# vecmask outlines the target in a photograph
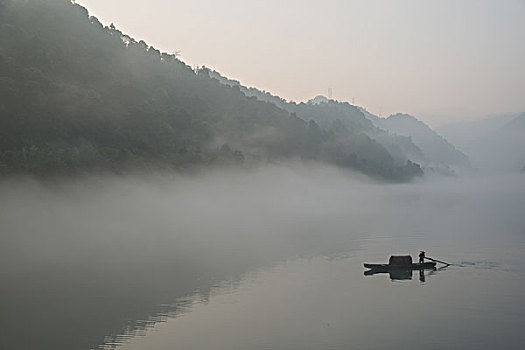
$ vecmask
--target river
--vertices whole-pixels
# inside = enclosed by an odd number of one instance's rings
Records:
[[[98,175],[59,183],[44,183],[29,179],[5,180],[0,184],[1,279],[0,300],[0,349],[400,349],[420,347],[431,349],[476,349],[519,348],[525,341],[525,303],[522,296],[525,289],[525,177],[514,174],[422,180],[412,184],[381,184],[336,169],[303,166],[240,172],[222,171],[200,176],[146,175],[123,177]],[[386,274],[364,276],[363,262],[386,263],[391,254],[410,254],[415,258],[422,248],[429,256],[452,263],[447,267],[398,276]]]

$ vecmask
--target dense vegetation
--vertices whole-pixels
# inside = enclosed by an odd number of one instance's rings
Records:
[[[403,164],[396,163],[387,149],[363,133],[337,133],[338,129],[353,129],[354,125],[338,125],[332,129],[318,127],[330,106],[321,106],[291,112],[276,105],[244,94],[238,86],[227,86],[212,78],[206,68],[194,70],[174,56],[160,51],[124,34],[113,26],[105,27],[82,7],[67,0],[0,0],[0,174],[9,174],[21,172],[38,173],[74,172],[85,169],[105,169],[118,170],[128,166],[135,167],[166,166],[180,168],[211,164],[236,164],[255,161],[272,161],[295,158],[316,160],[359,170],[371,175],[398,181],[407,180],[422,173],[418,165],[409,161]]]
[[[227,78],[214,71],[210,75],[226,85],[237,86],[248,96],[252,96],[262,101],[270,102],[305,120],[314,120],[322,129],[334,132],[340,139],[345,137],[355,141],[361,139],[361,141],[353,144],[353,149],[368,150],[369,154],[374,149],[377,156],[386,149],[394,159],[394,164],[400,165],[412,160],[420,164],[427,170],[437,173],[450,175],[455,173],[451,167],[462,168],[470,168],[469,158],[458,150],[445,139],[424,123],[412,116],[405,114],[396,114],[384,119],[374,115],[363,108],[344,102],[336,101],[322,96],[318,96],[307,102],[298,104],[292,101],[287,101],[279,97],[253,87],[245,87],[238,81]],[[367,143],[370,138],[376,144]]]

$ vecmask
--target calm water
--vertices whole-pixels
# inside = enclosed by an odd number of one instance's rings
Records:
[[[42,185],[29,180],[0,184],[1,279],[0,298],[0,349],[381,349],[385,348],[472,349],[519,348],[525,341],[525,303],[522,296],[525,289],[525,178],[517,176],[430,181],[409,185],[381,185],[354,179],[333,169],[308,171],[274,169],[245,174],[222,173],[195,179],[174,178],[167,176],[129,179],[100,178],[62,185]],[[444,269],[397,277],[386,274],[364,276],[363,262],[382,263],[392,254],[411,254],[415,257],[421,248],[430,256],[454,264]]]
[[[414,273],[414,279],[394,282],[385,276],[364,278],[359,265],[366,257],[360,254],[350,258],[330,259],[321,257],[307,260],[296,260],[270,270],[247,276],[238,285],[218,287],[209,297],[194,296],[186,312],[127,341],[118,348],[125,349],[382,349],[388,348],[399,349],[423,347],[431,349],[483,349],[520,348],[525,338],[522,329],[524,323],[525,311],[522,300],[525,280],[522,273],[491,263],[491,268],[483,261],[437,272],[425,273],[425,282],[419,281],[419,273]]]

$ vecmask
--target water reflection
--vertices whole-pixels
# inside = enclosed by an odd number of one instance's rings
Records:
[[[363,349],[378,348],[401,349],[421,347],[441,349],[453,348],[468,349],[486,349],[518,347],[525,339],[519,327],[525,319],[525,305],[520,302],[525,279],[522,274],[492,269],[480,270],[473,267],[451,269],[432,280],[432,288],[425,288],[429,277],[444,270],[440,269],[415,272],[420,277],[413,280],[413,270],[395,273],[392,280],[405,282],[397,284],[387,282],[382,278],[364,277],[360,266],[361,256],[333,259],[324,257],[294,260],[270,269],[261,270],[242,279],[232,288],[214,288],[205,303],[196,298],[186,312],[170,318],[144,334],[124,340],[116,347],[121,350],[159,350],[178,348],[187,350],[208,349],[222,350],[241,349],[261,350],[274,349],[309,350],[328,349]],[[413,288],[409,283],[416,283],[424,288]],[[385,331],[377,334],[378,327]]]
[[[206,275],[206,271],[197,269],[180,271],[174,266],[170,269],[158,265],[141,267],[135,264],[106,266],[104,270],[94,261],[92,269],[81,268],[75,265],[71,270],[57,269],[40,269],[35,271],[21,270],[0,273],[0,350],[27,349],[97,349],[99,344],[106,343],[105,348],[111,348],[111,344],[121,344],[131,335],[144,333],[154,325],[178,314],[186,312],[193,301],[185,300],[184,296],[192,296],[199,295],[202,301],[206,300],[217,279],[229,279],[229,275]]]
[[[334,348],[386,348],[398,336],[398,349],[408,338],[431,347],[442,342],[418,321],[432,314],[434,326],[454,317],[455,325],[439,330],[458,343],[448,347],[473,348],[477,337],[495,348],[507,348],[493,342],[506,338],[504,345],[523,344],[525,340],[516,325],[523,325],[525,312],[521,294],[525,287],[523,272],[525,188],[491,193],[453,188],[446,192],[435,186],[384,186],[353,184],[347,178],[324,174],[314,181],[292,176],[232,177],[203,179],[187,182],[116,180],[71,185],[63,189],[47,189],[35,184],[0,186],[0,349],[93,349],[103,342],[107,348],[128,345],[137,349],[155,349],[155,345],[139,345],[136,338],[152,338],[151,329],[167,328],[179,337],[156,348],[204,349],[269,348],[307,349]],[[379,259],[393,252],[417,251],[422,247],[428,247],[446,261],[462,261],[462,265],[432,280],[432,288],[409,288],[411,283],[427,285],[433,270],[413,279],[413,272],[388,276],[399,285],[382,278],[363,277],[361,261]],[[246,273],[300,257],[310,258],[345,252],[344,258],[301,260],[290,266],[247,279]],[[369,332],[381,325],[388,330],[401,317],[407,326],[398,326],[388,340]],[[216,334],[213,339],[238,343],[206,344],[202,332]],[[492,323],[498,323],[497,338],[484,339]],[[412,326],[429,335],[412,338]],[[233,286],[230,290],[217,282],[222,281]],[[440,298],[453,293],[457,298]]]
[[[427,269],[428,273],[426,274],[424,269],[392,269],[388,271],[368,270],[363,273],[366,276],[372,276],[378,274],[388,274],[391,281],[395,281],[404,280],[412,280],[413,275],[414,271],[418,271],[420,281],[424,283],[426,279],[425,276],[431,276],[434,272],[439,270],[435,268],[433,269]]]

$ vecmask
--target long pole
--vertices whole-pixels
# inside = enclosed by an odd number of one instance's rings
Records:
[[[445,262],[428,257],[425,257],[425,259],[428,259],[435,262],[441,263],[447,265],[452,265],[449,263]]]

